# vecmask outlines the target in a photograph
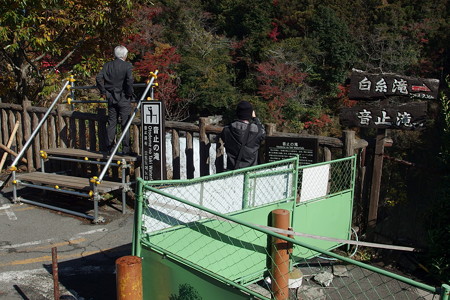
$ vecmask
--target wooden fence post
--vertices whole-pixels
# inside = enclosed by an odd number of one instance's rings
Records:
[[[186,165],[187,179],[191,179],[194,178],[195,167],[194,164],[193,142],[193,136],[192,132],[186,132],[186,147],[185,151],[186,155]]]
[[[64,119],[63,114],[62,116],[63,111],[67,110],[67,108],[65,104],[58,104],[57,107],[57,130],[59,138],[59,147],[63,148],[67,148],[68,143],[67,132],[67,126]]]
[[[276,131],[276,124],[272,123],[267,123],[265,126],[266,131],[266,135],[269,136],[273,136]]]
[[[107,124],[107,119],[106,108],[99,108],[97,109],[98,119],[98,129],[97,133],[99,145],[99,150],[101,151],[105,151],[107,147],[107,143],[106,139],[107,135],[107,128],[106,130]]]
[[[380,188],[382,176],[383,158],[385,142],[386,134],[386,129],[378,129],[376,140],[373,169],[369,208],[368,217],[368,229],[372,231],[375,227],[377,222],[377,217],[378,207],[380,192]]]
[[[343,131],[344,143],[344,157],[346,157],[353,156],[355,153],[355,132],[351,130],[345,130]]]
[[[181,165],[180,159],[180,147],[179,134],[177,130],[176,129],[172,129],[171,141],[172,145],[172,179],[180,179],[181,175],[180,169]]]
[[[220,173],[224,171],[225,167],[225,161],[224,157],[225,149],[223,140],[218,136],[216,143],[216,159],[215,161],[216,173]]]
[[[200,154],[199,152],[200,160],[200,176],[205,176],[210,174],[210,167],[209,150],[211,146],[208,136],[206,133],[206,127],[208,124],[208,118],[202,117],[199,121],[199,128],[200,150]]]
[[[22,117],[24,133],[24,138],[25,144],[27,140],[28,141],[31,136],[31,118],[28,111],[28,108],[31,107],[31,101],[25,100],[23,103],[23,117]],[[27,162],[27,170],[30,171],[33,169],[33,162],[32,147],[29,147],[26,152]]]

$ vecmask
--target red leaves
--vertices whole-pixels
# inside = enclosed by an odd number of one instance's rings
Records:
[[[285,63],[276,62],[273,58],[271,60],[258,64],[257,67],[258,72],[257,79],[259,83],[258,92],[264,99],[268,101],[268,104],[272,118],[280,125],[284,119],[282,109],[286,104],[288,100],[299,96],[299,89],[307,75],[297,70],[296,66]]]
[[[154,53],[146,53],[141,61],[135,63],[135,69],[141,77],[147,77],[149,73],[159,69],[158,80],[157,78],[158,86],[155,93],[155,99],[166,101],[166,103],[179,101],[177,94],[178,83],[176,73],[174,70],[175,66],[180,62],[180,55],[176,53],[176,48],[167,44],[161,44],[155,49]]]

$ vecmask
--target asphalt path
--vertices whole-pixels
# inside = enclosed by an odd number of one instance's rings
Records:
[[[120,211],[121,204],[112,202],[100,206],[100,213],[105,216],[107,222],[96,225],[85,219],[27,204],[12,204],[11,199],[11,190],[7,188],[1,191],[0,198],[0,299],[30,299],[34,300],[47,299],[54,299],[54,284],[52,274],[52,248],[56,247],[57,252],[60,299],[94,300],[111,299],[116,299],[115,270],[115,262],[117,258],[130,254],[133,228],[133,210],[128,207],[127,211],[124,215]],[[60,201],[68,206],[73,206],[86,212],[91,213],[92,202],[84,199],[73,199],[69,196],[43,194],[38,196],[50,202],[55,201]]]

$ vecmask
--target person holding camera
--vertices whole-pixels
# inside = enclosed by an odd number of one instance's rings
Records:
[[[227,156],[227,170],[232,170],[257,165],[258,161],[258,152],[261,144],[265,137],[265,130],[259,119],[257,118],[252,105],[246,101],[240,101],[236,108],[236,113],[237,119],[224,127],[220,137],[224,143]]]

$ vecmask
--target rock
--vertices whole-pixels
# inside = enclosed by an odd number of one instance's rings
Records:
[[[331,283],[334,277],[330,272],[325,272],[327,271],[315,275],[313,279],[319,284],[325,287],[328,287]]]
[[[323,289],[315,287],[307,286],[302,286],[298,289],[297,294],[297,299],[306,300],[326,300],[326,295]]]
[[[333,274],[334,276],[343,277],[349,277],[349,273],[346,267],[347,266],[341,265],[333,265]]]

